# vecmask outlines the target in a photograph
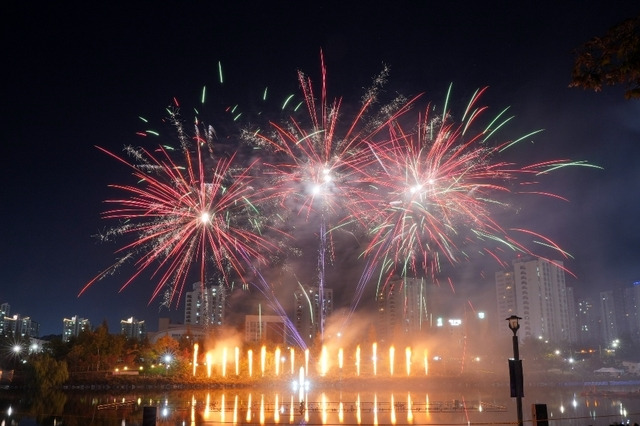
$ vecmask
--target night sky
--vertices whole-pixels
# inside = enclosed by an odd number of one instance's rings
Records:
[[[265,107],[257,103],[267,85],[276,105],[290,93],[299,93],[296,71],[302,70],[318,81],[321,48],[325,55],[330,97],[343,96],[345,104],[356,102],[385,63],[392,70],[386,90],[411,96],[422,92],[425,100],[442,103],[449,84],[453,83],[452,109],[461,110],[475,89],[490,86],[482,101],[496,113],[508,105],[516,118],[504,134],[507,139],[540,128],[546,129],[521,150],[524,157],[584,159],[604,169],[576,168],[560,171],[547,180],[547,189],[567,197],[570,202],[532,202],[520,209],[533,228],[552,238],[576,258],[564,263],[578,278],[566,278],[580,296],[640,281],[640,101],[625,101],[622,87],[606,88],[601,94],[568,88],[575,47],[640,12],[637,1],[611,2],[507,2],[449,2],[397,1],[363,3],[301,2],[204,2],[121,2],[96,3],[52,2],[37,6],[29,2],[12,2],[3,19],[3,181],[0,302],[8,302],[14,312],[40,322],[42,335],[62,333],[62,318],[77,315],[90,319],[95,326],[105,318],[114,332],[120,320],[132,316],[148,321],[148,328],[155,331],[159,312],[158,301],[148,303],[154,285],[143,279],[118,292],[128,273],[103,280],[78,298],[84,284],[113,262],[117,244],[101,244],[92,236],[114,224],[100,219],[104,200],[115,195],[106,185],[130,182],[130,171],[97,149],[96,145],[118,153],[126,144],[144,144],[134,133],[145,128],[138,117],[145,116],[156,129],[175,96],[187,112],[199,105],[201,89],[206,84],[209,98],[203,117],[210,111],[213,126],[224,106],[238,103],[247,113]],[[497,264],[485,266],[486,278],[460,282],[460,296],[471,299],[491,288]],[[229,123],[221,119],[219,130],[230,134]],[[218,82],[218,62],[223,66],[225,82]],[[182,311],[169,314],[180,320]]]

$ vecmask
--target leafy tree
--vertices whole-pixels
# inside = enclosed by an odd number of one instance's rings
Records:
[[[140,364],[145,361],[145,355],[149,349],[149,344],[147,339],[141,340],[134,338],[125,338],[124,347],[122,351],[121,357],[121,361],[126,365]]]
[[[109,370],[115,367],[118,362],[122,357],[126,338],[121,335],[111,335],[108,331],[108,326],[105,322],[93,331],[87,331],[83,332],[76,338],[71,340],[71,349],[67,357],[69,364],[73,366],[73,371],[100,371]]]
[[[603,84],[610,85],[626,84],[627,88],[625,95],[625,99],[640,99],[640,16],[629,19],[613,27],[603,36],[593,38],[577,48],[574,52],[576,56],[572,72],[572,80],[569,87],[579,87],[599,92],[602,88]]]
[[[92,363],[88,352],[87,347],[82,344],[74,344],[68,354],[66,358],[69,366],[70,366],[70,371],[75,372],[86,372],[92,370]]]
[[[28,384],[32,387],[38,389],[47,389],[56,387],[61,385],[68,380],[69,374],[66,361],[59,361],[49,354],[43,353],[31,357],[28,363]]]

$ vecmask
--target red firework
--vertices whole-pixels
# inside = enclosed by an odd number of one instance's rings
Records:
[[[216,158],[213,154],[210,138],[213,134],[205,132],[206,138],[202,138],[196,124],[195,143],[191,144],[181,130],[180,124],[176,121],[180,135],[182,158],[176,161],[167,147],[159,146],[154,154],[142,148],[126,148],[136,162],[131,162],[102,148],[97,148],[128,166],[137,181],[136,185],[109,185],[125,193],[125,197],[105,201],[115,207],[103,213],[103,218],[120,220],[122,225],[112,228],[105,237],[124,235],[132,235],[134,240],[115,252],[123,257],[84,286],[80,294],[84,292],[95,282],[113,273],[129,260],[134,261],[136,272],[122,285],[121,291],[145,271],[150,270],[158,282],[150,300],[158,296],[163,288],[170,288],[169,303],[177,297],[178,302],[189,273],[197,268],[202,283],[206,282],[207,265],[212,265],[228,284],[234,273],[242,279],[249,261],[265,262],[265,253],[275,247],[257,232],[257,222],[251,219],[256,192],[250,172],[252,166],[234,167],[235,154],[226,158]],[[205,162],[213,162],[210,167]]]
[[[520,229],[505,230],[494,218],[496,207],[509,205],[505,195],[513,196],[518,186],[529,183],[526,178],[558,167],[581,164],[557,160],[519,168],[513,164],[496,160],[497,154],[518,141],[492,146],[489,139],[508,119],[501,121],[495,119],[479,133],[473,133],[472,129],[487,107],[476,105],[484,89],[473,96],[460,122],[456,124],[447,111],[441,116],[431,116],[428,111],[418,116],[417,125],[408,132],[397,120],[389,124],[389,139],[384,143],[370,146],[378,160],[379,172],[376,184],[383,190],[378,193],[377,220],[371,231],[371,241],[364,254],[374,259],[373,265],[381,266],[388,279],[393,275],[428,274],[435,281],[442,260],[455,264],[468,257],[472,248],[491,256],[504,265],[499,252],[504,250],[534,255],[525,245],[515,240],[511,233],[518,232],[542,238],[541,244],[553,248],[566,257],[566,253],[550,240],[531,231]]]
[[[371,210],[369,190],[371,181],[367,168],[374,160],[364,142],[383,129],[392,120],[406,111],[409,102],[395,101],[396,108],[391,107],[384,117],[370,118],[368,114],[377,100],[375,87],[366,94],[360,107],[353,117],[347,117],[347,126],[340,123],[342,99],[327,100],[326,69],[321,55],[322,86],[319,101],[315,96],[311,79],[299,71],[298,76],[309,118],[308,122],[304,123],[294,118],[283,124],[270,123],[274,131],[272,135],[257,134],[254,142],[274,153],[275,161],[265,162],[265,175],[270,178],[273,185],[269,196],[279,201],[289,209],[308,218],[312,210],[337,216],[339,222],[343,217],[360,218],[359,212]],[[386,76],[385,71],[375,80],[376,85],[382,83]]]

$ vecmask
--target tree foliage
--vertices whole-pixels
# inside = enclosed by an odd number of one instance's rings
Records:
[[[43,353],[31,357],[28,364],[29,368],[28,374],[30,386],[37,389],[47,389],[56,387],[61,385],[68,380],[69,376],[66,361],[58,361],[49,354]]]
[[[626,85],[625,98],[630,99],[640,99],[640,16],[626,20],[610,29],[605,35],[593,38],[577,48],[574,52],[576,56],[572,72],[572,80],[569,87],[579,87],[597,92],[601,90],[603,85],[617,85],[622,84]]]
[[[109,333],[107,324],[103,323],[93,331],[86,331],[79,334],[71,343],[71,349],[68,354],[67,358],[71,371],[75,372],[82,371],[108,371],[115,367],[118,361],[122,356],[126,338],[121,335],[113,335]]]

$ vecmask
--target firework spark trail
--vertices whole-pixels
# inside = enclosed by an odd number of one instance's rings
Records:
[[[325,258],[327,250],[327,241],[326,221],[323,216],[320,225],[320,232],[319,239],[320,243],[319,247],[318,270],[319,270],[318,279],[319,284],[318,289],[318,295],[320,303],[319,309],[320,311],[320,331],[321,341],[324,341],[324,329],[325,307],[325,299],[324,295],[326,266],[326,260]]]
[[[361,300],[366,286],[371,280],[373,276],[375,269],[375,265],[373,259],[366,259],[365,261],[366,263],[355,289],[355,293],[351,301],[351,303],[346,315],[342,322],[341,329],[344,331],[350,322],[351,319],[355,313],[355,311]]]
[[[168,300],[178,303],[188,276],[195,265],[198,269],[202,285],[206,285],[207,266],[213,266],[227,284],[237,275],[244,281],[245,263],[238,255],[240,250],[258,263],[265,263],[265,253],[276,248],[260,234],[260,230],[250,228],[258,222],[249,219],[256,213],[251,201],[257,196],[250,172],[253,164],[241,168],[234,166],[235,155],[225,158],[214,158],[212,150],[211,131],[200,132],[196,122],[195,144],[190,142],[177,118],[172,116],[178,132],[183,157],[180,162],[174,160],[168,147],[160,146],[155,154],[141,148],[128,148],[135,161],[131,162],[102,148],[97,148],[129,167],[138,181],[137,185],[110,185],[126,193],[126,198],[106,200],[116,207],[103,213],[103,218],[122,220],[123,224],[110,230],[107,236],[132,235],[134,240],[116,251],[126,259],[135,259],[135,273],[122,285],[121,291],[148,269],[158,280],[150,301],[156,298],[163,288],[168,288],[171,294]],[[92,284],[110,274],[123,265],[123,261],[118,261],[85,285],[80,294],[84,293]],[[213,166],[205,166],[204,147],[208,149]]]

